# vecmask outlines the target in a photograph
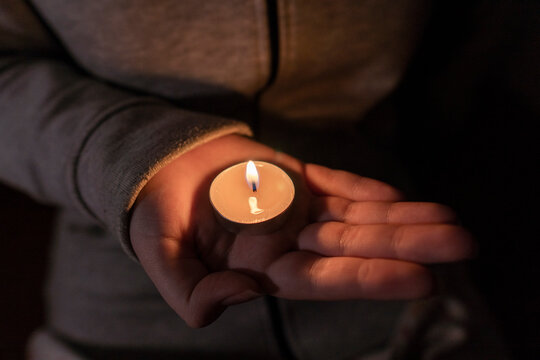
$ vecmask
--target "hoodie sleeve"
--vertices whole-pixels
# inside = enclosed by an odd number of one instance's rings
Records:
[[[20,190],[40,201],[78,210],[97,220],[118,236],[124,248],[133,256],[128,235],[128,214],[138,193],[151,176],[171,160],[193,147],[217,137],[233,133],[250,135],[250,129],[246,124],[232,120],[183,110],[159,99],[135,94],[90,77],[75,66],[24,1],[0,1],[0,181]]]

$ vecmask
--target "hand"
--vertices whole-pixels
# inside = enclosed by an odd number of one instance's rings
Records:
[[[229,135],[210,141],[182,155],[162,169],[145,185],[136,202],[130,225],[132,245],[143,267],[169,305],[192,327],[204,326],[215,320],[228,306],[244,302],[265,294],[290,299],[333,300],[366,298],[373,299],[411,299],[428,295],[433,287],[429,270],[420,264],[461,260],[470,256],[474,245],[469,232],[455,225],[455,215],[449,208],[433,203],[400,202],[401,194],[390,186],[378,181],[312,164],[306,164],[251,140],[235,135]],[[296,188],[295,204],[288,221],[278,232],[266,235],[231,234],[217,223],[208,196],[210,182],[220,171],[231,165],[248,159],[269,161],[285,169],[292,175]]]

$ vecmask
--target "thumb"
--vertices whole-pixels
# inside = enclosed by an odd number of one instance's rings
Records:
[[[190,327],[202,327],[208,325],[217,319],[228,306],[234,305],[246,302],[262,296],[259,291],[259,287],[255,280],[244,274],[230,270],[218,272],[210,273],[202,278],[195,286],[187,301],[186,306],[178,312]]]

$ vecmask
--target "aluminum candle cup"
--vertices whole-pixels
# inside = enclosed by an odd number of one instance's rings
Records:
[[[261,161],[250,161],[234,165],[221,172],[213,181],[210,188],[210,200],[219,221],[227,230],[238,233],[259,234],[267,234],[276,231],[285,223],[295,195],[294,185],[290,177],[281,169],[273,164]]]

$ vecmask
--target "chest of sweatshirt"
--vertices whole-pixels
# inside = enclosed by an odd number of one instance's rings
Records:
[[[226,93],[235,94],[249,100],[256,100],[264,110],[286,118],[308,121],[323,119],[357,119],[396,86],[416,45],[426,14],[424,0],[381,0],[375,1],[341,0],[337,1],[309,0],[186,0],[129,0],[117,1],[99,0],[80,2],[60,0],[33,0],[36,10],[60,41],[72,58],[87,72],[111,83],[174,100],[187,101],[198,98],[209,98]]]

